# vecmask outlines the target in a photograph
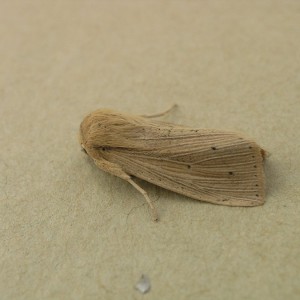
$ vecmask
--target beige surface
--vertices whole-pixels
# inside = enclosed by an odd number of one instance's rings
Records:
[[[1,0],[0,5],[0,146],[0,215],[1,219],[0,270],[0,299],[300,299],[300,188],[300,137],[300,1],[292,1],[21,1]],[[266,205],[254,208],[233,208],[201,203],[141,182],[156,203],[161,219],[157,224],[151,222],[148,208],[139,194],[126,183],[97,169],[80,150],[77,140],[78,126],[86,113],[97,108],[106,107],[137,113],[154,113],[165,109],[175,102],[179,104],[179,109],[164,119],[196,127],[232,129],[247,133],[272,154],[265,166],[268,186]],[[149,275],[152,286],[151,291],[143,296],[133,288],[142,273]]]

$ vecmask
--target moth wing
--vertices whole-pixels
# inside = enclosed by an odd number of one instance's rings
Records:
[[[196,130],[159,123],[160,127],[149,129],[142,135],[135,135],[134,139],[127,141],[132,146],[111,148],[106,154],[109,160],[119,164],[125,172],[167,189],[198,200],[219,204],[233,206],[256,206],[264,203],[264,187],[263,150],[254,142],[234,133],[212,130]]]

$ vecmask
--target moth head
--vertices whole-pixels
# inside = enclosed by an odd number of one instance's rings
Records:
[[[81,151],[82,151],[87,154],[87,151],[85,149],[85,145],[84,145],[82,132],[80,129],[79,136],[79,142],[81,146]]]
[[[79,136],[78,135],[79,139],[79,142],[81,146],[81,150],[85,153],[87,154],[87,152],[85,148],[86,148],[86,138],[87,130],[86,125],[87,125],[85,121],[86,121],[86,117],[80,125]]]
[[[128,143],[128,137],[132,137],[132,128],[136,128],[136,125],[129,121],[123,116],[113,111],[105,109],[101,109],[91,113],[85,117],[80,126],[79,135],[79,142],[82,148],[86,151],[88,155],[94,158],[98,157],[103,155],[104,151],[112,147],[124,147],[131,146]]]
[[[98,110],[96,112],[89,114],[85,117],[80,125],[79,134],[79,142],[81,146],[81,150],[90,156],[94,156],[92,154],[94,147],[95,149],[95,144],[97,144],[97,138],[101,132],[101,128],[100,128],[99,124],[101,120],[101,115]]]

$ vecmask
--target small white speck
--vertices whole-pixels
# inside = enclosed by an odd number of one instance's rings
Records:
[[[150,289],[151,287],[149,278],[145,275],[143,274],[137,283],[135,287],[138,290],[143,294],[147,293]]]

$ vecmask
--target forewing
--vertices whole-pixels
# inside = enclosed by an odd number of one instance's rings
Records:
[[[192,198],[213,203],[234,206],[253,206],[263,204],[264,196],[263,150],[254,142],[234,133],[211,130],[197,130],[158,123],[154,123],[158,126],[147,126],[142,130],[138,129],[141,134],[134,134],[134,139],[126,141],[132,146],[122,147],[111,147],[105,154],[107,159],[120,165],[125,172],[165,188]]]

